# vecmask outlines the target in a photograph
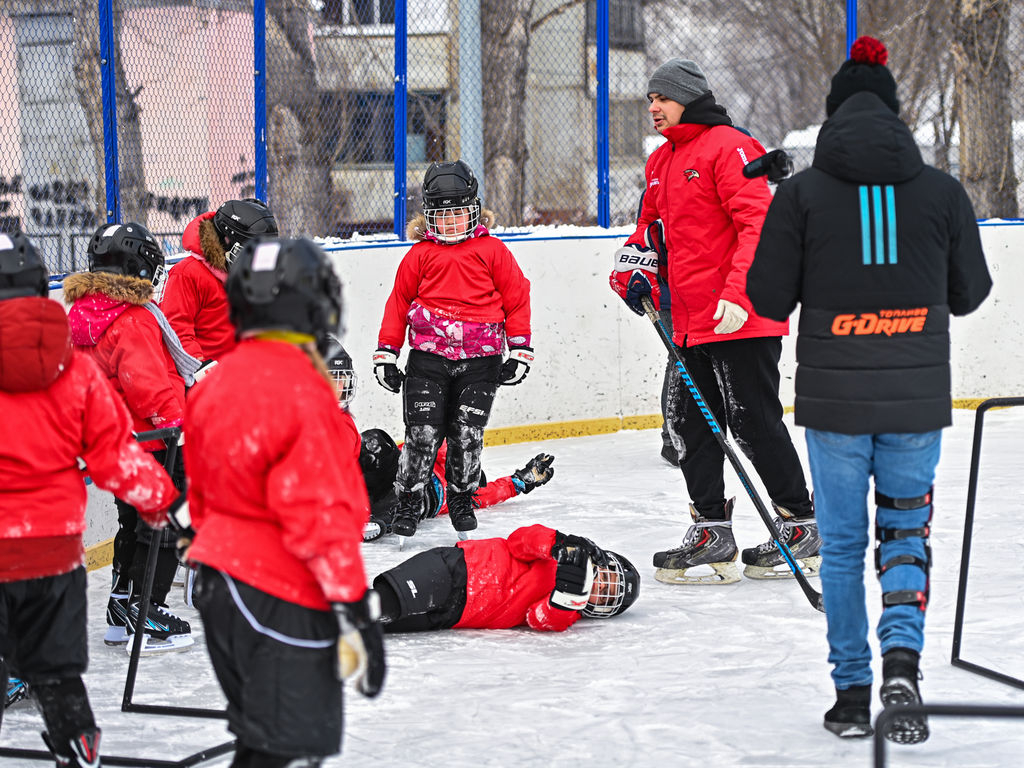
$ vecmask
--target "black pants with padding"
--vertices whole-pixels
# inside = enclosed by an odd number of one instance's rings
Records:
[[[0,656],[5,661],[0,667],[4,692],[8,675],[20,678],[26,682],[44,718],[52,742],[61,755],[70,756],[69,740],[77,734],[96,725],[81,677],[88,665],[86,622],[86,570],[80,566],[71,572],[60,575],[12,582],[0,583]]]
[[[677,348],[693,380],[720,426],[732,433],[736,444],[750,460],[773,502],[800,516],[811,514],[812,507],[802,467],[788,431],[782,421],[783,409],[778,395],[780,378],[778,367],[782,345],[780,337],[761,337],[714,342],[687,348]],[[678,372],[669,389],[668,404],[669,429],[680,455],[680,464],[693,505],[700,514],[709,519],[723,519],[725,506],[724,453],[701,411]]]
[[[400,460],[396,484],[396,490],[409,492],[421,490],[430,476],[440,443],[447,438],[446,481],[453,493],[474,492],[478,487],[483,436],[498,385],[497,377],[502,361],[501,355],[454,361],[429,353],[414,350],[410,352],[403,391],[404,417],[406,428],[406,437]]]
[[[458,547],[441,547],[428,550],[379,575],[374,581],[374,588],[380,594],[382,606],[382,621],[386,633],[436,630],[450,628],[459,622],[466,604],[468,574],[463,551]]]
[[[343,690],[336,674],[338,623],[332,612],[308,608],[273,596],[207,566],[199,566],[193,598],[203,620],[210,657],[219,682],[227,698],[228,727],[238,738],[239,746],[251,752],[284,757],[326,756],[340,752],[343,723]]]

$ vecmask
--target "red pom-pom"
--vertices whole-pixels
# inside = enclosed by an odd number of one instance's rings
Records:
[[[877,39],[867,36],[862,36],[855,41],[850,50],[849,58],[857,63],[864,64],[869,64],[886,65],[888,58],[888,52],[884,44]]]

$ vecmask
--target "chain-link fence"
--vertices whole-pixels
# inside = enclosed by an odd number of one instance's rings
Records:
[[[268,198],[284,234],[322,236],[403,232],[406,220],[420,208],[422,174],[431,162],[464,158],[478,174],[484,203],[505,227],[551,224],[614,225],[634,220],[646,158],[661,140],[647,115],[646,82],[657,65],[672,57],[695,59],[704,70],[719,103],[768,148],[787,147],[801,168],[809,165],[829,86],[850,42],[845,3],[816,0],[300,0],[0,0],[0,230],[23,229],[41,245],[55,274],[83,268],[86,241],[99,222],[139,220],[163,238],[168,254],[180,249],[180,233],[193,217],[234,197]],[[860,0],[856,29],[887,43],[905,120],[914,131],[927,161],[958,176],[968,188],[980,217],[1017,217],[1024,172],[1024,108],[1017,84],[1024,57],[1024,0]],[[254,39],[254,13],[265,20],[265,33]],[[253,61],[265,49],[265,73]]]

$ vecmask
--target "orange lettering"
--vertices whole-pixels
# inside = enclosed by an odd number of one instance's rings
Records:
[[[881,333],[885,333],[890,336],[892,335],[893,331],[891,326],[893,325],[895,321],[888,319],[879,319],[876,325],[874,332],[876,334]]]
[[[833,335],[849,335],[856,316],[851,314],[845,314],[841,315],[837,315],[834,320],[831,328]]]
[[[920,316],[913,319],[911,323],[910,328],[911,332],[920,332],[923,330],[926,319],[926,316]]]
[[[901,318],[899,321],[899,325],[898,332],[901,333],[906,332],[910,326],[914,322],[914,318]]]
[[[878,316],[873,313],[862,313],[859,320],[854,323],[855,328],[854,333],[857,335],[865,335],[873,333],[876,324],[878,320]]]

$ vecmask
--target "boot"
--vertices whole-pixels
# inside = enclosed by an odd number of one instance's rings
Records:
[[[474,490],[463,493],[454,493],[449,486],[448,505],[449,516],[455,530],[460,533],[468,532],[477,528],[478,524],[474,511],[473,498]]]
[[[921,677],[919,669],[919,652],[904,648],[893,648],[883,654],[883,684],[880,690],[880,698],[885,707],[912,705],[922,703],[917,682]],[[884,736],[891,741],[901,744],[916,744],[925,741],[930,735],[926,716],[920,715],[893,717],[888,723]]]
[[[405,491],[397,491],[398,502],[391,524],[391,531],[399,536],[410,537],[414,535],[423,512],[422,492],[418,491],[409,492]]]
[[[706,519],[696,511],[692,504],[689,508],[693,522],[679,547],[667,551],[655,553],[653,563],[657,570],[655,576],[656,580],[672,584],[726,584],[736,582],[740,578],[735,563],[739,553],[733,536],[731,520],[735,498],[725,503],[725,519]],[[693,576],[687,574],[688,569],[706,564],[714,570],[713,574]]]
[[[859,738],[872,736],[874,731],[871,725],[870,710],[871,684],[862,686],[854,686],[848,689],[836,689],[836,704],[824,715],[824,727],[841,738]]]

